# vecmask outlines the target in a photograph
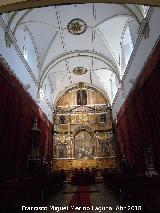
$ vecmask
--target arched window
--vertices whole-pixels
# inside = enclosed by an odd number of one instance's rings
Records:
[[[146,17],[147,14],[149,9],[149,6],[147,6],[141,5],[142,9],[143,17]]]
[[[17,43],[21,50],[25,59],[32,70],[33,74],[38,78],[38,74],[39,72],[38,68],[39,64],[39,58],[37,54],[37,50],[35,42],[33,37],[30,31],[26,28],[18,28],[15,33],[15,38],[16,36]]]
[[[130,30],[129,26],[127,26],[122,42],[122,53],[124,57],[122,58],[124,58],[125,66],[127,66],[129,60],[132,52],[133,50],[133,43]]]

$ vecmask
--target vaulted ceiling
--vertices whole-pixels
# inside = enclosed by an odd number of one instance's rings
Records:
[[[39,88],[45,89],[46,85],[49,84],[53,99],[53,100],[64,90],[74,85],[79,82],[83,82],[89,85],[92,85],[102,90],[109,97],[112,102],[113,98],[113,89],[117,88],[123,72],[120,62],[122,55],[122,51],[121,46],[123,37],[128,23],[133,30],[132,33],[136,41],[137,32],[144,15],[143,7],[139,5],[112,4],[96,3],[91,3],[87,4],[80,4],[60,5],[31,9],[9,13],[7,24],[14,33],[21,50],[24,52],[24,48],[29,49],[29,44],[25,40],[26,32],[29,37],[34,48],[38,71],[37,78],[39,84]],[[30,63],[31,69],[32,67],[32,63]]]
[[[15,10],[20,10],[28,8],[32,8],[45,6],[49,6],[55,4],[61,4],[74,3],[99,2],[95,0],[58,0],[44,0],[46,1],[40,0],[29,0],[31,1],[25,0],[1,0],[0,3],[0,12],[7,12]],[[156,0],[104,0],[100,2],[109,3],[133,4],[137,4],[155,6],[160,6],[160,2]]]

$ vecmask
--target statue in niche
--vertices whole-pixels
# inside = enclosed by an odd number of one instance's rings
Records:
[[[77,105],[87,105],[87,94],[85,90],[79,90],[77,93]]]
[[[99,122],[105,123],[106,121],[106,115],[104,114],[100,114],[99,117]]]
[[[110,155],[110,147],[108,143],[106,142],[100,142],[100,149],[101,147],[100,153],[101,157],[106,157]]]
[[[67,158],[67,149],[66,144],[59,144],[59,158]]]
[[[64,115],[61,115],[59,121],[60,124],[66,124],[66,119]]]
[[[57,152],[57,147],[55,145],[53,148],[53,156],[55,159]]]

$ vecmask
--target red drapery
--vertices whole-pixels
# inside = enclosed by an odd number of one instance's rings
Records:
[[[121,108],[121,109],[117,117],[117,122],[115,125],[115,136],[116,144],[117,158],[119,159],[122,154],[125,154],[129,167],[137,173],[144,173],[145,169],[144,148],[151,148],[151,153],[153,160],[154,165],[156,170],[160,172],[160,61],[159,63],[160,55],[160,44],[158,44],[149,60],[146,65],[141,75],[137,81],[136,85]]]
[[[33,124],[34,118],[37,118],[38,122],[38,125],[41,130],[38,140],[40,146],[41,160],[45,153],[46,159],[49,163],[52,159],[52,136],[51,129],[52,131],[52,126],[36,104],[31,98],[16,78],[7,69],[4,64],[0,63],[0,175],[6,175],[18,172],[25,171],[27,166],[27,157],[29,149],[29,145],[31,129]]]

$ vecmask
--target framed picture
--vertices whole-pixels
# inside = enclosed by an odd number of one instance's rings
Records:
[[[77,91],[77,105],[87,105],[87,94],[85,90],[81,90]]]
[[[62,124],[66,124],[66,119],[64,115],[61,115],[59,118],[59,123]]]
[[[99,123],[105,123],[106,121],[106,116],[103,112],[103,114],[99,114]]]

